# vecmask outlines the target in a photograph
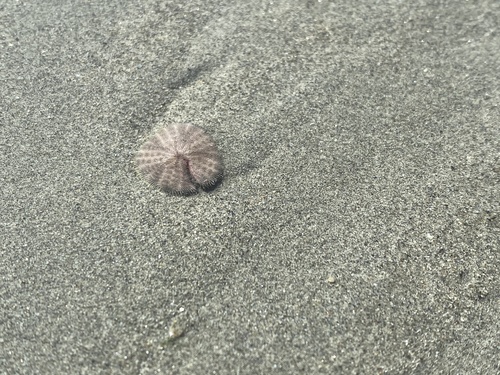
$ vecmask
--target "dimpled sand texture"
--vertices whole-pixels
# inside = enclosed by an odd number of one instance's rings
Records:
[[[194,193],[198,187],[205,188],[214,184],[222,175],[222,162],[213,139],[202,129],[191,124],[173,124],[156,132],[139,150],[136,157],[137,166],[149,182],[165,190],[180,194],[187,194]]]

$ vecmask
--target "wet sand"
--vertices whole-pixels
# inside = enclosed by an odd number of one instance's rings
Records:
[[[169,1],[31,2],[6,1],[0,8],[0,252],[0,374],[450,374],[498,374],[500,337],[499,172],[498,155],[500,135],[498,1],[436,3],[374,2],[262,1],[176,2]],[[224,157],[224,179],[214,190],[187,197],[166,195],[146,183],[133,164],[134,153],[153,130],[171,122],[191,122],[211,133]]]

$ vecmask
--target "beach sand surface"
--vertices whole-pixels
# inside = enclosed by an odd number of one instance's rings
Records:
[[[2,1],[0,15],[0,374],[498,374],[500,370],[499,142],[500,138],[500,5],[499,1],[308,1],[304,0],[172,1],[146,0],[102,1]],[[216,142],[224,161],[224,177],[214,189],[187,197],[167,194],[148,184],[134,166],[134,153],[154,131],[170,123],[191,123],[204,129]]]

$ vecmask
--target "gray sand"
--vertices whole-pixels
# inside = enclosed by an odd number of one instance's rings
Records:
[[[288,1],[138,1],[3,1],[0,7],[0,374],[499,374],[500,368],[499,142],[500,138],[500,1]],[[139,176],[132,161],[134,153],[152,130],[169,122],[191,122],[209,131],[222,151],[226,167],[224,180],[214,191],[190,197],[169,196],[151,187]]]

